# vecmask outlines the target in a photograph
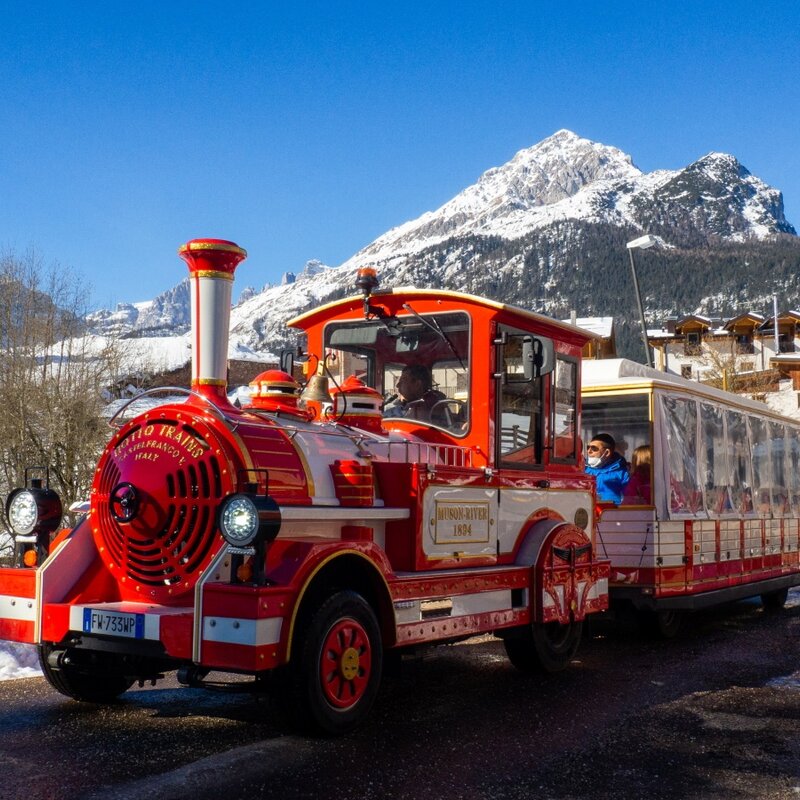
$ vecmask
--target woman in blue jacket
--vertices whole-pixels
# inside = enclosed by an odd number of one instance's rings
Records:
[[[611,502],[618,504],[622,503],[623,489],[630,479],[627,464],[623,456],[615,452],[616,443],[613,437],[606,433],[600,433],[593,437],[587,446],[587,463],[585,467],[585,472],[596,477],[597,496],[600,501]]]

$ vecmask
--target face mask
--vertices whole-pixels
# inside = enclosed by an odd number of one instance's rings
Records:
[[[599,466],[602,462],[601,457],[597,456],[592,456],[587,459],[587,464],[591,467],[595,467]]]

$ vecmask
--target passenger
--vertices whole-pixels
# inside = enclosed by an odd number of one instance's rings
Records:
[[[649,445],[642,445],[634,449],[632,456],[630,468],[630,478],[623,491],[623,504],[642,504],[647,505],[651,504],[651,449]]]
[[[444,394],[432,388],[432,377],[430,369],[426,366],[421,364],[412,364],[404,367],[396,383],[396,394],[384,409],[383,414],[384,418],[399,417],[423,421],[431,421],[431,412],[436,404],[447,399]]]
[[[618,505],[622,502],[624,489],[630,478],[625,460],[621,455],[615,452],[616,443],[613,437],[607,433],[601,433],[594,436],[587,446],[587,464],[584,471],[588,474],[595,476],[598,500],[606,502],[612,502]]]

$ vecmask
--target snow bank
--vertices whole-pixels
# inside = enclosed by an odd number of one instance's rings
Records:
[[[0,647],[0,680],[7,680],[19,678],[34,677],[41,675],[36,647],[32,645],[9,642],[1,642]]]

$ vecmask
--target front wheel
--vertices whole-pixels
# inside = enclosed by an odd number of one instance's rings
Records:
[[[294,712],[302,726],[329,735],[340,735],[350,731],[362,723],[371,709],[379,688],[382,669],[382,644],[379,626],[373,610],[361,595],[351,591],[340,591],[328,598],[309,618],[300,633],[290,668],[295,705]]]
[[[59,650],[50,644],[46,643],[38,647],[40,665],[46,679],[56,691],[75,700],[94,703],[108,703],[116,699],[133,685],[134,681],[121,674],[115,674],[105,663],[103,669],[92,670],[73,661],[69,650]]]
[[[543,623],[534,623],[519,634],[510,636],[504,640],[506,652],[512,664],[518,669],[524,672],[545,672],[552,673],[564,670],[576,655],[582,634],[582,622],[572,620],[569,624],[564,625],[557,622]]]

